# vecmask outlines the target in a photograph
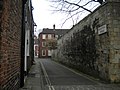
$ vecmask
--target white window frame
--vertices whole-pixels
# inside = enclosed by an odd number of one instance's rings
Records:
[[[52,39],[52,34],[48,34],[48,39]]]
[[[46,34],[42,34],[42,39],[46,39]]]
[[[48,50],[48,56],[51,56],[51,50]]]
[[[46,56],[46,50],[42,50],[42,56]],[[44,55],[44,53],[45,53],[45,54]]]
[[[46,46],[46,42],[42,42],[42,47],[45,47]]]

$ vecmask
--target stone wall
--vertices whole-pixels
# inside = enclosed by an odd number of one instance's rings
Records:
[[[20,80],[20,69],[21,51],[21,36],[22,14],[22,0],[4,0],[0,0],[0,5],[2,1],[2,10],[0,6],[0,10],[1,15],[0,20],[0,90],[18,90],[20,85],[19,86]]]
[[[116,1],[118,2],[107,0],[106,0],[107,2],[103,5],[102,5],[98,8],[92,13],[86,17],[73,27],[72,26],[71,30],[60,39],[58,41],[58,49],[54,50],[53,56],[53,59],[58,61],[73,68],[77,69],[93,76],[98,77],[102,79],[106,80],[110,82],[120,82],[120,14],[119,10],[120,6],[120,1],[118,0]]]

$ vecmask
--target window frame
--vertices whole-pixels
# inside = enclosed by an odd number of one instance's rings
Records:
[[[50,53],[53,51],[49,50],[48,51],[48,56],[49,56],[53,55]]]
[[[46,50],[42,50],[42,56],[46,56]]]
[[[42,47],[45,47],[46,46],[46,42],[44,40],[42,43]]]
[[[48,39],[52,39],[52,34],[48,34]]]
[[[42,34],[42,39],[46,39],[46,34]]]

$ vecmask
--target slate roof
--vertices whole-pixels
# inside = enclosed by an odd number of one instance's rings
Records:
[[[44,28],[42,32],[39,34],[54,34],[59,36],[60,38],[62,36],[70,30],[71,29],[54,29]]]
[[[53,29],[45,28],[44,28],[42,32],[39,34],[52,34],[53,33],[54,34],[55,33]]]

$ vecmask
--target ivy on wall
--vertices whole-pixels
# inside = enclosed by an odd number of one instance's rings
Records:
[[[80,29],[75,32],[68,38],[68,37],[64,39],[64,38],[60,40],[61,44],[59,44],[57,49],[56,50],[53,54],[52,56],[53,60],[55,60],[63,64],[65,64],[65,65],[78,70],[93,76],[98,77],[99,77],[99,73],[100,73],[99,69],[98,60],[99,56],[98,49],[97,50],[98,43],[96,39],[97,35],[97,29],[99,26],[99,18],[95,18],[95,19],[91,25],[86,25],[81,29]]]
[[[72,34],[74,35],[72,36],[71,37],[69,40],[66,40],[66,44],[65,42],[63,49],[64,47],[62,54],[63,52],[63,54],[67,59],[68,61],[65,63],[71,67],[78,69],[82,70],[80,71],[88,72],[89,74],[89,70],[91,74],[91,71],[95,71],[95,65],[97,56],[96,52],[95,39],[95,31],[93,30],[92,29],[89,24],[89,26],[86,25],[81,31],[77,30],[79,31]]]

